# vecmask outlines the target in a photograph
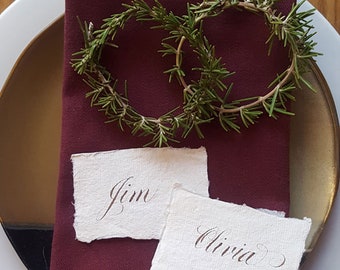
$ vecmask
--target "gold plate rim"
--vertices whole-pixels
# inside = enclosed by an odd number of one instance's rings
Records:
[[[334,191],[329,198],[330,199],[328,207],[324,217],[322,225],[319,229],[314,235],[309,247],[306,249],[305,253],[304,258],[309,256],[314,249],[323,231],[325,225],[328,221],[335,202],[338,195],[338,191],[340,183],[340,176],[339,178],[340,170],[340,135],[339,118],[336,110],[336,106],[329,86],[325,78],[317,64],[314,62],[312,65],[312,71],[315,76],[322,86],[326,86],[322,88],[322,93],[328,106],[327,107],[330,112],[330,116],[332,117],[332,124],[335,147],[334,156],[334,162],[337,166],[336,167],[334,181]]]

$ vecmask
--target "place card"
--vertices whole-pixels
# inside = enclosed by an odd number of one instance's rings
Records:
[[[237,205],[207,198],[192,193],[182,189],[175,189],[170,207],[166,225],[152,262],[151,270],[191,269],[200,270],[212,269],[217,270],[221,269],[264,270],[295,270],[299,268],[299,264],[305,248],[305,241],[311,226],[311,220],[306,218],[302,220],[281,217],[242,205]]]
[[[89,242],[98,239],[130,237],[136,239],[159,239],[166,221],[167,209],[171,200],[171,194],[174,186],[179,186],[204,196],[209,196],[208,191],[209,184],[207,172],[207,154],[204,147],[196,149],[180,148],[141,148],[92,153],[72,154],[74,186],[74,205],[75,209],[74,220],[74,227],[78,241]]]

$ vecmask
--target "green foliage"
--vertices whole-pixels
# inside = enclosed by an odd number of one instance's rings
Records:
[[[134,0],[129,4],[122,4],[126,8],[122,13],[114,14],[110,17],[103,20],[103,24],[100,29],[94,30],[91,23],[80,23],[84,38],[84,48],[74,54],[71,62],[72,66],[77,73],[84,76],[84,80],[90,88],[86,95],[91,101],[91,106],[96,106],[105,113],[109,122],[117,122],[122,130],[126,127],[130,128],[133,135],[150,136],[149,144],[160,147],[176,141],[180,129],[183,139],[194,129],[200,138],[204,137],[200,126],[218,118],[221,126],[226,131],[233,130],[240,132],[240,123],[247,127],[255,123],[260,116],[266,113],[271,117],[277,118],[279,114],[293,115],[285,105],[288,100],[295,100],[292,91],[302,84],[313,90],[312,86],[302,75],[309,70],[313,57],[319,55],[314,50],[316,44],[311,39],[314,35],[310,17],[315,11],[311,10],[302,12],[298,11],[303,2],[294,6],[286,17],[272,8],[277,0],[220,0],[204,1],[199,4],[187,4],[187,14],[180,16],[168,11],[156,0],[152,8],[142,0]],[[129,104],[126,83],[124,91],[117,91],[117,78],[112,78],[109,72],[100,63],[103,49],[106,45],[116,47],[114,40],[118,31],[124,28],[125,24],[133,17],[138,21],[150,21],[154,23],[153,28],[162,29],[168,32],[169,36],[162,41],[163,49],[159,51],[164,56],[173,55],[175,59],[174,65],[164,72],[169,75],[169,83],[176,77],[183,89],[183,105],[157,118],[143,116]],[[215,47],[208,41],[203,32],[204,19],[210,17],[217,16],[228,8],[242,9],[263,15],[265,22],[269,26],[270,34],[267,41],[269,55],[274,40],[278,39],[289,48],[290,66],[273,80],[266,95],[246,98],[229,102],[228,97],[234,85],[225,85],[225,79],[234,74],[225,68],[224,64],[215,54]],[[185,79],[185,73],[182,67],[183,55],[182,46],[187,41],[200,61],[200,66],[192,68],[201,74],[199,80],[187,83]]]

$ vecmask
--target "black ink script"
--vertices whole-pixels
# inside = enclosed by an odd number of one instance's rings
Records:
[[[256,246],[252,248],[249,248],[247,243],[242,243],[238,245],[232,244],[229,238],[231,238],[232,230],[221,230],[217,227],[207,228],[209,229],[203,229],[202,226],[198,226],[196,230],[199,235],[194,244],[195,248],[200,249],[204,249],[207,254],[213,255],[221,257],[235,261],[235,262],[250,266],[261,266],[268,265],[273,268],[279,268],[283,266],[286,262],[286,257],[282,254],[278,252],[274,252],[269,250],[265,245],[261,244],[256,244]]]
[[[131,176],[127,178],[119,181],[112,187],[109,193],[110,203],[105,209],[104,214],[98,219],[101,220],[110,213],[108,212],[113,212],[116,216],[124,212],[124,205],[128,204],[139,203],[147,203],[151,201],[155,197],[157,190],[151,193],[150,188],[136,188],[133,182],[134,177]]]

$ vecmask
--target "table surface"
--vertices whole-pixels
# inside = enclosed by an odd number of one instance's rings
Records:
[[[340,34],[340,1],[338,0],[309,0],[309,2],[315,6],[327,19],[335,28]],[[0,12],[4,10],[13,0],[0,0]]]
[[[327,19],[335,28],[340,34],[340,1],[338,0],[309,0],[309,2],[315,6]]]

